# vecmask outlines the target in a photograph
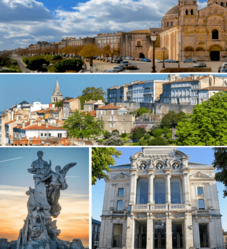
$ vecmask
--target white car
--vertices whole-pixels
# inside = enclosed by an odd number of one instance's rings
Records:
[[[109,69],[109,70],[104,71],[104,73],[116,73],[117,71],[113,69]]]
[[[227,63],[223,63],[220,67],[219,72],[225,72],[225,71],[227,67]]]

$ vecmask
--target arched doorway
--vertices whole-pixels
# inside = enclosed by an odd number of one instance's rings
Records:
[[[220,61],[220,51],[224,50],[220,47],[222,46],[216,45],[212,45],[209,49],[210,53],[210,57],[211,61]]]
[[[143,53],[139,53],[139,58],[145,58],[145,55]]]

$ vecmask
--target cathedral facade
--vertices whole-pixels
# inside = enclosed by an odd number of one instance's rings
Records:
[[[106,39],[104,45],[110,44],[112,48],[119,48],[120,54],[122,56],[129,56],[142,58],[146,57],[151,59],[153,54],[152,44],[150,36],[152,32],[156,32],[159,36],[155,46],[156,59],[163,59],[163,53],[161,48],[166,47],[165,59],[173,59],[182,61],[188,58],[200,61],[225,61],[227,56],[226,50],[227,32],[227,0],[208,0],[207,7],[199,10],[197,0],[179,0],[177,5],[171,8],[163,17],[161,21],[161,28],[152,28],[145,30],[137,30],[129,32],[117,32],[117,39],[111,40],[111,34],[100,34],[95,39],[95,43],[100,47],[101,47],[99,39]]]

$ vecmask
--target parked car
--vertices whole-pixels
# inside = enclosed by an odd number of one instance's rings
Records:
[[[207,67],[206,63],[200,62],[196,62],[198,63],[194,63],[193,66],[193,67],[198,68],[203,67]]]
[[[126,69],[131,70],[136,70],[137,68],[137,66],[132,64],[127,64],[129,65],[125,67]]]
[[[118,66],[117,66],[113,68],[114,71],[119,72],[121,71],[121,68]]]
[[[113,69],[108,69],[110,70],[105,70],[104,73],[116,73],[117,71]]]
[[[218,72],[225,72],[225,70],[227,67],[227,63],[223,63],[219,68]]]
[[[125,67],[128,66],[129,62],[127,61],[122,61],[121,64],[122,65]]]
[[[155,62],[158,63],[163,63],[163,60],[155,59]]]
[[[178,63],[178,61],[170,59],[168,59],[164,61],[166,62],[164,63]]]
[[[143,61],[145,59],[143,58],[139,58],[139,61]]]
[[[185,63],[196,63],[197,61],[198,60],[190,59],[186,59],[182,62]]]
[[[129,60],[134,60],[134,57],[129,57]]]
[[[120,58],[116,58],[112,60],[114,61],[112,62],[117,63],[119,63],[123,60]]]
[[[139,61],[139,58],[136,58],[133,60],[138,61]]]
[[[151,62],[151,60],[147,58],[144,58],[143,61],[146,62]]]

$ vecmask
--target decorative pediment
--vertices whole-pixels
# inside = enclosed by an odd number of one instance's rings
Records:
[[[199,172],[197,172],[197,173],[191,176],[190,175],[190,179],[211,179],[211,177],[203,173]]]
[[[121,173],[115,176],[111,179],[109,180],[130,180],[130,177],[127,175],[123,173]]]

